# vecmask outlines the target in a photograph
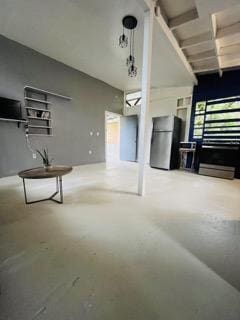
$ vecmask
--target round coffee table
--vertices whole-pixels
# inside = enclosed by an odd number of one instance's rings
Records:
[[[18,173],[19,177],[22,178],[24,191],[25,203],[28,204],[50,200],[59,203],[63,203],[63,193],[62,180],[62,176],[67,174],[71,172],[72,171],[72,167],[68,166],[52,166],[48,168],[41,167],[25,170]],[[56,178],[56,190],[50,197],[38,200],[32,201],[28,201],[27,196],[25,181],[25,179],[46,179],[49,178]],[[58,193],[60,196],[60,200],[54,199],[54,198]]]

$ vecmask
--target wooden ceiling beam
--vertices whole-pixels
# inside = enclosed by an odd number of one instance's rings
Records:
[[[218,66],[208,66],[204,67],[196,67],[193,69],[194,73],[200,73],[214,71],[218,70]]]
[[[191,66],[187,60],[186,57],[180,47],[178,42],[174,36],[168,25],[166,21],[166,17],[165,17],[160,5],[160,1],[157,1],[159,0],[153,2],[149,0],[145,0],[146,3],[149,7],[151,11],[152,6],[154,7],[155,17],[162,30],[171,44],[186,69],[191,77],[194,83],[195,84],[199,83],[193,71]]]
[[[223,60],[222,63],[222,67],[225,68],[239,68],[240,62],[240,57],[237,61],[237,58],[236,60],[226,61]]]
[[[222,28],[218,30],[217,31],[216,39],[219,40],[239,33],[240,35],[240,22],[233,24],[229,26]]]
[[[211,32],[207,32],[181,41],[180,40],[180,45],[181,49],[185,49],[190,47],[199,45],[203,43],[208,42],[213,40],[213,37]]]
[[[216,16],[217,15],[213,14],[211,16],[211,30],[213,34],[213,37],[215,54],[217,58],[218,68],[219,76],[222,77],[223,72],[221,68],[221,59],[219,55],[219,51],[220,49],[218,40],[216,39],[217,35],[217,21]]]
[[[196,54],[187,56],[188,61],[191,62],[195,62],[199,61],[206,60],[213,58],[216,56],[215,50],[213,50],[215,49],[206,51]]]
[[[234,64],[234,60],[235,61],[240,59],[240,50],[239,52],[235,53],[237,52],[225,55],[220,55],[221,59],[222,57],[222,62],[227,61],[231,62],[231,60]]]
[[[229,55],[240,53],[240,44],[234,44],[236,45],[232,45],[224,47],[220,47],[220,48],[219,52],[220,56]]]
[[[173,30],[177,28],[182,26],[183,25],[199,18],[198,12],[196,8],[193,9],[188,11],[182,14],[171,19],[169,19],[168,25],[171,30]]]

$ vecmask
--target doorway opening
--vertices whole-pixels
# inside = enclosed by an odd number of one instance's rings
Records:
[[[116,113],[108,112],[110,111],[105,111],[105,158],[107,163],[115,163],[120,161],[120,119],[121,115]]]

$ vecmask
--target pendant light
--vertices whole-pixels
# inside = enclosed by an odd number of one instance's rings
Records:
[[[135,64],[134,49],[134,31],[132,30],[130,30],[130,53],[127,59],[126,63],[127,67],[128,67]]]
[[[127,57],[128,74],[131,77],[136,77],[137,75],[137,67],[135,65],[134,48],[134,29],[133,29],[131,30],[130,31],[130,53],[128,59]]]
[[[137,75],[137,67],[133,64],[131,65],[130,65],[128,69],[128,73],[129,77],[136,77]]]
[[[119,38],[119,46],[122,48],[126,48],[128,45],[128,37],[125,35],[124,30],[124,25],[123,28],[123,33]]]
[[[128,37],[124,34],[125,29],[128,29],[130,33],[130,52],[126,62],[126,64],[128,68],[128,75],[131,77],[136,77],[137,73],[137,68],[135,65],[134,47],[134,32],[136,28],[137,24],[137,19],[133,16],[125,16],[122,21],[123,29],[123,34],[120,36],[119,41],[119,46],[122,48],[126,48],[128,45]]]

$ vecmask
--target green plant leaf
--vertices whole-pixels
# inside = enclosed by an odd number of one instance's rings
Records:
[[[44,160],[44,156],[41,152],[40,150],[36,150],[38,154],[39,154],[42,159],[43,160]]]

